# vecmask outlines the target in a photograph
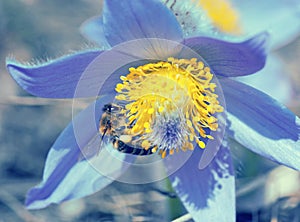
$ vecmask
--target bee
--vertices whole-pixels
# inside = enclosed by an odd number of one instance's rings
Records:
[[[103,113],[99,122],[99,132],[101,136],[101,142],[100,147],[107,136],[110,143],[112,143],[114,148],[120,152],[130,154],[142,156],[145,155],[149,155],[154,153],[151,148],[146,150],[133,141],[137,140],[128,133],[130,127],[126,122],[126,113],[123,107],[116,104],[110,103],[103,106]]]
[[[123,109],[122,107],[115,104],[105,104],[102,110],[103,112],[102,116],[99,122],[99,133],[102,135],[101,140],[103,140],[103,139],[106,134],[110,135],[114,133],[116,130],[120,130],[122,129],[118,129],[121,122],[120,120],[124,119],[124,113],[122,116],[121,112]]]

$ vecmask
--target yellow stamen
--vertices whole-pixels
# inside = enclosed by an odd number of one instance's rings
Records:
[[[148,109],[148,114],[153,114],[154,113],[154,109],[153,108],[149,108],[151,109]]]
[[[199,141],[197,142],[200,148],[203,149],[207,146],[206,145],[203,141]]]
[[[171,149],[169,152],[170,155],[173,155],[174,154],[174,150],[176,149]]]
[[[154,147],[153,147],[151,151],[154,153],[157,152],[158,147],[156,146]]]
[[[166,150],[164,150],[161,155],[162,158],[165,158],[167,154]]]
[[[158,109],[158,112],[161,113],[164,111],[164,107],[160,106]]]
[[[144,126],[146,129],[150,128],[150,123],[149,122],[145,122],[144,125]]]
[[[190,150],[194,150],[194,147],[192,143],[187,143],[187,148]]]
[[[211,82],[213,78],[210,68],[205,66],[203,62],[199,61],[195,58],[189,59],[182,59],[170,58],[166,61],[151,63],[135,68],[130,68],[129,73],[125,76],[121,76],[122,83],[116,85],[117,94],[115,99],[127,104],[124,105],[124,115],[126,116],[128,125],[126,132],[132,135],[124,135],[124,142],[134,144],[142,148],[147,150],[151,147],[153,153],[158,151],[162,158],[165,158],[167,154],[174,154],[175,150],[178,152],[179,148],[184,151],[194,149],[193,142],[196,142],[201,149],[205,148],[205,143],[199,138],[204,138],[213,139],[213,137],[206,134],[206,128],[214,132],[218,127],[217,118],[213,116],[214,113],[223,111],[223,107],[219,104],[218,97],[214,92],[216,84]],[[168,123],[170,128],[164,128]],[[134,139],[129,141],[129,136]],[[163,130],[169,131],[167,134]]]
[[[145,133],[151,133],[152,131],[152,129],[148,128],[145,130]]]

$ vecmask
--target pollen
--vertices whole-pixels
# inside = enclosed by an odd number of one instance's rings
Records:
[[[151,144],[148,140],[144,140],[141,145],[142,145],[143,148],[147,150],[150,148]]]
[[[151,109],[148,109],[148,114],[153,114],[154,113],[154,109],[153,108],[149,108]]]
[[[164,107],[160,106],[158,109],[158,112],[161,113],[164,111]]]
[[[150,123],[149,122],[145,122],[144,125],[144,126],[146,129],[150,128]]]
[[[132,139],[133,138],[129,135],[121,135],[119,139],[123,142],[125,143],[129,143]]]
[[[115,88],[117,94],[114,98],[124,107],[124,111],[127,121],[128,137],[124,138],[131,143],[145,150],[151,149],[152,153],[157,152],[164,158],[168,155],[172,155],[180,150],[185,151],[192,150],[197,146],[204,150],[206,146],[205,140],[214,139],[210,134],[211,131],[216,131],[218,127],[218,120],[214,114],[224,111],[218,100],[218,96],[215,92],[216,84],[212,82],[213,75],[210,69],[201,61],[197,61],[197,58],[187,59],[168,58],[168,60],[155,63],[150,63],[136,68],[132,67],[127,75],[120,78],[122,82],[117,84]]]

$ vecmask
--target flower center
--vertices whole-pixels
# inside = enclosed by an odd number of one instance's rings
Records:
[[[135,68],[130,68],[128,75],[120,77],[123,82],[116,85],[117,94],[115,98],[118,104],[123,108],[122,112],[126,119],[126,126],[119,137],[126,135],[130,136],[130,146],[134,146],[146,150],[151,149],[153,153],[157,151],[163,158],[180,150],[193,150],[195,143],[201,148],[205,148],[207,139],[213,139],[209,132],[217,130],[218,124],[217,118],[213,116],[214,113],[223,111],[223,107],[219,104],[218,97],[214,92],[216,84],[211,82],[213,75],[210,71],[210,68],[205,66],[203,62],[194,58],[189,60],[185,59],[180,59],[170,58],[166,61],[151,63]]]

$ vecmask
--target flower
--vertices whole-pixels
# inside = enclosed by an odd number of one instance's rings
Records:
[[[42,183],[30,190],[27,195],[26,204],[29,209],[43,208],[50,204],[81,197],[91,194],[105,187],[122,174],[135,160],[137,155],[120,152],[112,147],[134,153],[158,152],[162,156],[158,159],[164,163],[173,187],[186,208],[196,221],[202,220],[219,221],[234,221],[235,215],[234,176],[229,147],[223,138],[225,111],[227,122],[226,136],[236,140],[246,147],[272,160],[300,170],[299,119],[293,113],[262,92],[234,80],[235,77],[252,74],[263,68],[266,56],[266,45],[268,34],[262,33],[240,43],[233,43],[201,36],[184,39],[181,27],[173,13],[158,0],[130,1],[106,0],[104,4],[101,36],[112,49],[84,51],[41,64],[28,66],[7,59],[7,69],[20,86],[33,95],[48,98],[77,98],[102,95],[98,99],[76,117],[60,135],[50,150],[47,159]],[[146,178],[127,178],[127,182],[140,182]],[[192,151],[176,153],[179,149]],[[145,165],[151,167],[154,161]],[[226,109],[223,99],[223,94],[226,101]],[[102,147],[98,150],[100,141]]]

